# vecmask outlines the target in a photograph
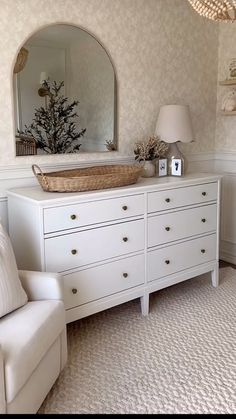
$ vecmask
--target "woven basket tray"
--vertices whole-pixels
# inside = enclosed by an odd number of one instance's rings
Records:
[[[86,168],[74,169],[47,173],[43,173],[39,166],[33,164],[32,170],[43,190],[49,192],[77,192],[101,189],[123,186],[136,183],[142,171],[142,167],[134,165],[114,165],[94,166]]]

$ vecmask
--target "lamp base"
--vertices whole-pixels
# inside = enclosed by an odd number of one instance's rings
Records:
[[[168,164],[168,169],[167,174],[170,176],[183,176],[186,171],[186,160],[185,158],[179,149],[177,143],[171,143],[167,154]]]

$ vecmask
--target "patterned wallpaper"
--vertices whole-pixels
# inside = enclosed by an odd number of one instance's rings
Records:
[[[67,23],[77,25],[91,32],[103,44],[113,60],[116,70],[118,82],[118,114],[119,156],[133,155],[134,142],[146,138],[153,133],[160,105],[168,103],[180,102],[189,104],[192,113],[197,142],[183,146],[189,152],[214,150],[217,62],[217,26],[197,15],[185,0],[0,0],[1,23],[0,28],[0,47],[1,51],[0,70],[1,93],[0,98],[0,165],[25,165],[55,162],[82,161],[111,158],[110,153],[87,154],[28,157],[15,157],[14,140],[12,92],[12,72],[17,52],[30,35],[40,28],[53,23]]]
[[[224,151],[228,152],[232,151],[236,152],[236,116],[225,116],[221,115],[220,111],[223,99],[232,89],[236,90],[236,86],[220,86],[218,82],[217,91],[217,102],[216,125],[216,151]],[[218,81],[223,80],[227,77],[227,73],[229,61],[233,58],[236,58],[236,28],[235,24],[224,23],[220,24],[219,37],[219,48],[218,71]]]

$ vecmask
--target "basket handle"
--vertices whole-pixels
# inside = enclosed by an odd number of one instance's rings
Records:
[[[38,170],[43,177],[44,175],[41,169],[38,165],[34,164],[32,166],[32,170],[35,176],[37,177],[37,173],[36,170]]]
[[[35,164],[32,165],[32,170],[37,179],[38,179],[38,172],[37,174],[36,170],[40,172],[39,173],[42,177],[42,181],[47,189],[49,189],[49,185],[47,179],[47,178],[44,174],[39,166]]]

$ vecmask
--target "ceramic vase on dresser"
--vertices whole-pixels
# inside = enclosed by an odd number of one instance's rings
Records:
[[[143,167],[142,176],[143,177],[148,178],[146,177],[151,177],[155,176],[156,172],[156,169],[155,164],[153,160],[146,160],[141,163]]]

